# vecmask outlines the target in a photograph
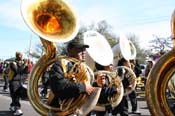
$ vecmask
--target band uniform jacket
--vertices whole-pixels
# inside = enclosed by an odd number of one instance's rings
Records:
[[[116,87],[112,86],[113,87],[110,87],[108,82],[104,85],[103,85],[100,95],[98,102],[100,104],[104,104],[109,103],[109,102],[108,98],[111,97],[117,93],[117,91]],[[98,87],[97,82],[94,82],[93,85],[94,87]],[[109,81],[107,78],[106,81]]]
[[[61,62],[57,61],[59,62],[54,63],[49,72],[49,80],[51,89],[55,96],[51,104],[51,105],[56,103],[52,103],[57,99],[62,100],[71,98],[79,96],[82,93],[86,93],[86,89],[84,84],[83,83],[75,82],[68,80],[64,75],[63,66],[62,68]],[[73,62],[68,61],[65,66],[66,66],[66,73],[68,73],[70,71],[74,64],[73,63]]]

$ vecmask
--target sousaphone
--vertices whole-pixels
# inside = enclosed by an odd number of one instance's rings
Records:
[[[86,49],[88,54],[89,55],[91,59],[86,58],[88,63],[88,60],[94,60],[89,62],[95,63],[94,62],[94,61],[104,66],[106,66],[110,64],[112,64],[113,58],[113,53],[111,49],[111,47],[107,40],[105,39],[103,35],[102,35],[96,31],[91,30],[89,31],[88,31],[84,33],[84,38],[83,36],[84,42],[85,44],[89,45],[89,48]],[[86,64],[90,66],[91,67],[95,67],[93,66],[89,65],[89,63]],[[94,65],[93,63],[92,65]]]
[[[110,85],[108,86],[112,86],[113,83],[118,90],[119,90],[117,94],[112,98],[109,98],[109,104],[101,104],[97,103],[96,108],[95,106],[94,110],[99,111],[105,111],[105,106],[110,104],[113,107],[117,106],[120,102],[122,100],[123,94],[123,86],[119,77],[118,77],[116,72],[110,71],[103,71],[105,70],[96,71],[95,62],[103,66],[107,66],[113,63],[113,53],[110,45],[105,37],[96,31],[92,30],[91,30],[84,33],[84,43],[90,46],[87,49],[88,57],[86,57],[86,64],[95,71],[95,75],[99,72],[106,73],[104,74],[108,75],[110,81]]]
[[[156,63],[149,74],[148,77],[146,84],[146,98],[147,102],[151,115],[156,116],[174,116],[175,114],[172,113],[175,111],[174,107],[171,111],[171,108],[168,102],[167,95],[167,93],[166,92],[169,85],[168,85],[169,83],[173,85],[172,86],[174,89],[174,84],[170,81],[174,81],[175,65],[175,10],[174,10],[172,15],[171,22],[171,27],[173,43],[173,49],[168,52],[162,56],[161,57]],[[169,103],[174,104],[175,104],[175,100],[174,100]],[[174,91],[173,88],[172,90]],[[173,76],[173,79],[172,78]]]
[[[55,62],[57,61],[66,60],[70,60],[76,64],[77,64],[82,68],[83,68],[84,73],[87,73],[87,69],[90,70],[90,68],[87,68],[88,66],[81,62],[73,58],[62,56],[57,57],[57,49],[56,42],[66,42],[72,40],[76,35],[78,31],[78,25],[77,16],[76,16],[74,11],[70,4],[66,3],[66,1],[62,0],[22,0],[21,8],[21,12],[24,19],[24,20],[31,30],[38,35],[39,35],[41,41],[45,49],[44,53],[37,63],[35,65],[31,73],[30,77],[28,81],[28,95],[30,102],[36,111],[40,114],[44,116],[64,116],[69,114],[76,113],[80,115],[84,115],[88,113],[96,104],[100,91],[100,89],[95,89],[95,92],[90,96],[86,94],[81,95],[76,99],[72,99],[65,101],[64,100],[61,106],[63,107],[52,107],[46,103],[42,101],[38,91],[39,85],[39,81],[43,74],[46,69]],[[78,76],[75,77],[78,81],[90,83],[91,79],[88,75],[92,75],[93,77],[93,74],[83,74],[86,76],[82,79],[79,79]],[[95,98],[91,100],[90,104],[86,105],[86,101],[89,101],[91,97]],[[50,90],[49,98],[52,98],[52,93]],[[73,71],[72,71],[71,73],[77,73]],[[76,65],[75,67],[72,68],[76,68]],[[88,71],[91,72],[93,71]]]
[[[133,43],[129,40],[128,39],[124,34],[121,34],[119,39],[119,43],[113,46],[112,48],[114,56],[113,63],[115,67],[118,63],[119,59],[121,59],[123,56],[126,60],[130,61],[128,60],[132,60],[136,58],[136,49]]]
[[[120,69],[123,70],[127,70],[128,72],[127,77],[130,83],[128,87],[126,89],[125,87],[124,94],[124,95],[128,95],[130,93],[135,89],[137,81],[136,80],[136,76],[134,72],[133,71],[132,69],[131,71],[131,67],[119,66],[117,66],[118,62],[121,58],[125,58],[128,61],[132,60],[136,58],[136,49],[133,43],[129,40],[128,39],[124,34],[121,34],[119,39],[119,43],[114,46],[113,46],[112,50],[113,50],[114,57],[113,62],[116,72]],[[122,80],[123,80],[122,76],[121,79]]]

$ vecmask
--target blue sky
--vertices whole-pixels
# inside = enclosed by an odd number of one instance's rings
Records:
[[[74,8],[81,23],[85,24],[89,24],[98,22],[102,20],[106,20],[113,28],[113,32],[117,35],[120,33],[131,33],[135,34],[139,37],[140,45],[147,48],[148,41],[152,39],[154,35],[161,37],[169,37],[171,34],[170,22],[172,13],[175,7],[175,0],[67,0],[72,6]],[[1,39],[0,46],[0,58],[6,59],[7,58],[13,57],[16,51],[21,51],[25,53],[29,48],[30,44],[30,38],[32,38],[31,42],[33,47],[40,42],[39,37],[35,34],[27,27],[22,18],[20,10],[20,6],[21,0],[0,0],[0,35]]]

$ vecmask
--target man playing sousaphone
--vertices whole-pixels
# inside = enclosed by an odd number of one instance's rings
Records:
[[[102,88],[99,99],[98,100],[97,106],[98,105],[102,106],[102,104],[105,108],[105,111],[97,111],[95,110],[91,112],[91,115],[100,116],[112,116],[112,104],[110,100],[110,98],[113,98],[118,92],[119,94],[119,88],[118,90],[117,85],[113,84],[111,84],[111,80],[112,80],[110,76],[106,73],[104,72],[109,71],[109,75],[111,70],[112,72],[113,68],[113,66],[114,65],[110,64],[106,66],[103,66],[97,63],[95,63],[95,66],[97,71],[95,75],[96,79],[97,80],[93,82],[93,86],[95,87],[99,87]]]
[[[122,79],[122,83],[124,88],[124,92],[125,92],[123,97],[120,103],[117,107],[115,107],[113,111],[113,115],[115,115],[115,116],[119,114],[121,115],[119,116],[127,116],[129,115],[128,110],[128,104],[127,95],[131,93],[134,89],[136,85],[135,76],[134,72],[131,69],[131,65],[129,61],[124,58],[122,58],[118,61],[118,65],[116,69],[118,72],[118,77],[119,75]]]
[[[52,91],[54,95],[54,97],[51,101],[50,105],[54,107],[61,107],[62,103],[63,100],[77,97],[82,93],[90,95],[93,91],[94,89],[90,83],[87,83],[77,82],[75,77],[74,76],[76,75],[71,75],[70,77],[69,73],[74,65],[75,65],[75,62],[73,62],[66,60],[60,60],[62,61],[58,61],[53,64],[49,73],[50,81],[50,86]],[[77,39],[73,39],[75,40],[70,41],[67,46],[67,55],[70,57],[72,57],[80,61],[84,60],[85,57],[81,55],[85,55],[85,51],[89,46],[82,43],[82,41]],[[81,72],[81,67],[80,70]]]
[[[84,42],[90,46],[91,47],[87,49],[87,51],[89,54],[90,58],[88,59],[86,59],[88,65],[94,69],[95,73],[96,80],[93,84],[94,88],[95,87],[101,88],[100,96],[98,100],[98,102],[96,106],[92,112],[88,115],[104,116],[105,115],[112,115],[112,108],[119,104],[120,101],[123,95],[123,86],[122,86],[120,78],[117,78],[117,73],[115,72],[113,72],[113,53],[110,45],[106,38],[98,32],[91,30],[84,33]]]

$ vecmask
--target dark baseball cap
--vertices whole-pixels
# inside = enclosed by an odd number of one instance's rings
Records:
[[[68,49],[75,48],[81,48],[79,49],[84,48],[89,48],[89,45],[84,44],[82,39],[75,39],[71,41],[70,41],[67,46]]]

